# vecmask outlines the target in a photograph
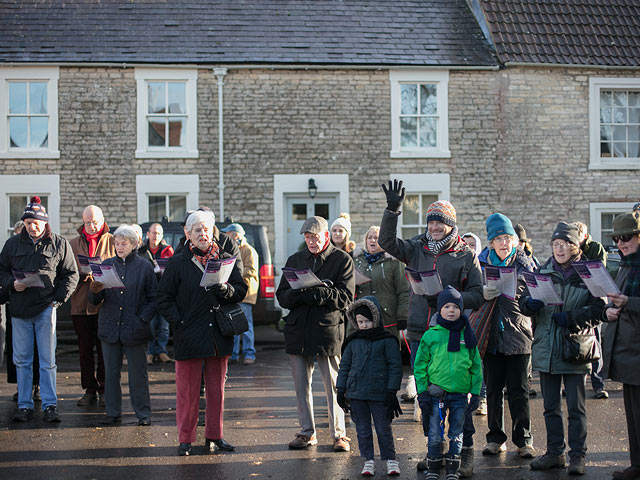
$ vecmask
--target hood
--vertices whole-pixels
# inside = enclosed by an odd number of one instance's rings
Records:
[[[370,296],[366,296],[353,302],[348,308],[346,313],[348,320],[353,328],[357,331],[359,330],[355,316],[354,311],[361,306],[365,306],[372,312],[373,322],[373,328],[382,326],[381,311],[378,301],[375,297]]]

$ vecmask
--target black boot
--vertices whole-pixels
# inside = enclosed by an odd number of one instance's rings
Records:
[[[461,461],[460,456],[455,456],[451,457],[445,457],[446,465],[446,471],[445,480],[459,480],[459,476],[458,469],[459,471]]]
[[[443,457],[435,458],[427,457],[427,469],[425,473],[425,480],[439,480],[440,476],[440,471],[442,467],[443,461]]]

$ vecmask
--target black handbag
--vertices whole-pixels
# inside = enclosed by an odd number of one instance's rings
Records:
[[[214,308],[217,323],[222,335],[230,337],[244,333],[249,329],[248,321],[242,309],[239,304],[221,304]]]
[[[564,328],[563,337],[563,359],[569,363],[580,364],[589,364],[601,358],[601,347],[594,333],[594,329],[590,328],[571,333],[570,329]]]

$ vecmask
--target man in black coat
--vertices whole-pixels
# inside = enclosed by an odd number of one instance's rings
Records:
[[[290,357],[298,407],[301,430],[289,444],[290,449],[301,449],[317,443],[313,411],[311,383],[315,359],[321,372],[327,399],[330,430],[334,440],[334,451],[349,451],[350,447],[345,428],[344,413],[336,401],[336,383],[344,334],[344,312],[354,297],[355,287],[354,264],[349,254],[331,245],[327,221],[323,218],[316,216],[307,219],[299,232],[304,235],[306,248],[289,256],[285,267],[296,269],[310,269],[324,284],[303,289],[293,289],[283,275],[276,293],[280,305],[289,310],[284,331],[286,350]]]

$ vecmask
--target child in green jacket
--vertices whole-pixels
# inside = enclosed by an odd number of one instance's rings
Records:
[[[436,324],[426,331],[422,338],[415,358],[414,371],[418,395],[429,395],[432,408],[430,419],[426,480],[438,480],[443,461],[441,445],[444,435],[444,419],[448,409],[449,421],[449,448],[446,460],[446,480],[457,480],[463,436],[463,426],[465,411],[469,402],[468,394],[477,397],[480,393],[482,382],[482,371],[481,360],[477,346],[477,340],[467,318],[463,313],[463,300],[461,294],[450,285],[439,294],[437,304]]]

